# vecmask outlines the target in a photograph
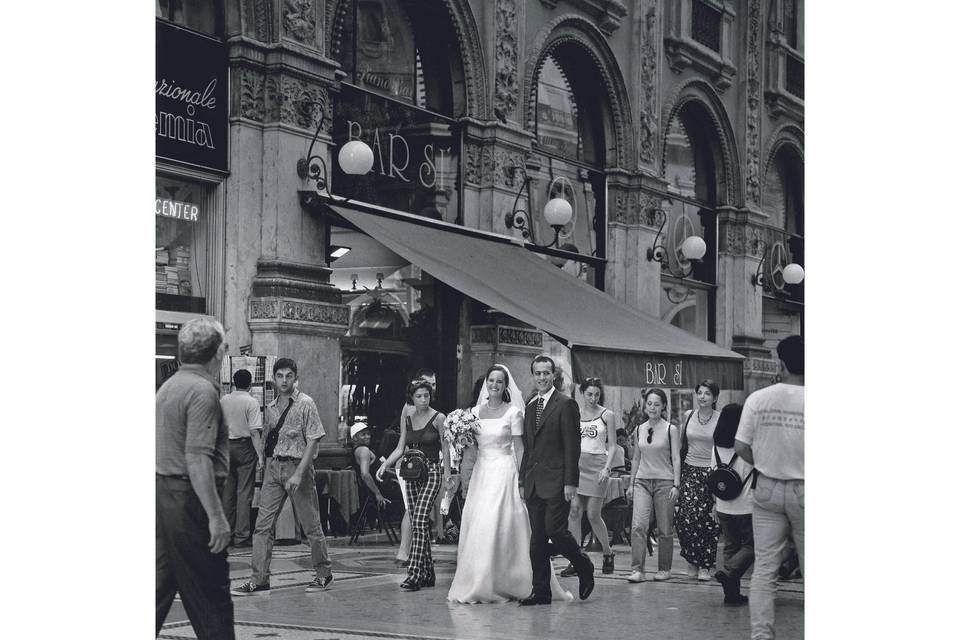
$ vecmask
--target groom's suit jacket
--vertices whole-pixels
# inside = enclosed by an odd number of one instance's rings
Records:
[[[543,499],[562,497],[564,485],[579,486],[580,432],[580,412],[576,401],[555,389],[544,408],[540,428],[536,424],[536,394],[526,407],[524,422],[524,452],[521,464],[520,477],[524,497],[529,498],[535,495]]]

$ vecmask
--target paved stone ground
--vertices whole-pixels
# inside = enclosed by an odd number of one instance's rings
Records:
[[[629,547],[616,545],[617,571],[611,576],[600,575],[601,554],[590,553],[597,567],[597,587],[588,600],[534,607],[519,607],[514,603],[474,605],[447,604],[446,594],[455,569],[456,545],[433,545],[438,586],[410,594],[397,589],[405,573],[392,563],[396,549],[375,536],[367,536],[361,545],[348,546],[345,538],[328,538],[336,579],[329,592],[306,594],[303,587],[312,579],[309,550],[304,544],[275,547],[270,594],[234,598],[237,639],[278,638],[291,640],[440,639],[461,640],[535,638],[575,640],[653,637],[659,640],[689,639],[718,640],[749,638],[749,609],[722,607],[722,590],[717,582],[703,583],[682,574],[666,582],[648,582],[636,585],[625,582],[629,571]],[[804,589],[802,580],[781,582],[777,603],[777,634],[783,640],[803,639]],[[178,600],[174,604],[159,637],[167,639],[192,639],[196,637]],[[230,552],[231,581],[236,586],[249,576],[249,548]],[[674,572],[684,574],[686,563],[675,553]],[[565,587],[576,593],[577,577],[560,579]],[[657,560],[648,558],[648,578],[652,578]],[[567,563],[560,557],[554,561],[558,571]]]

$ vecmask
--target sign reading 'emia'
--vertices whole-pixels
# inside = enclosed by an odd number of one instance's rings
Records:
[[[227,171],[228,106],[227,93],[227,57],[224,43],[203,35],[191,32],[161,20],[156,21],[157,50],[155,86],[156,105],[155,118],[156,153],[157,157],[221,171]]]

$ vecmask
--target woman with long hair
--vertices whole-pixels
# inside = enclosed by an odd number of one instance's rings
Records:
[[[609,574],[614,572],[614,554],[610,545],[607,528],[601,516],[601,512],[607,495],[607,485],[617,449],[616,435],[617,423],[615,414],[603,406],[603,386],[600,378],[588,378],[579,386],[585,401],[581,412],[580,429],[581,434],[579,468],[580,475],[577,494],[571,502],[568,526],[575,539],[580,540],[582,517],[585,509],[594,536],[600,543],[603,554],[602,573]],[[571,564],[560,573],[565,577],[576,575],[576,569]]]
[[[667,404],[667,396],[663,390],[656,388],[647,391],[644,397],[644,412],[648,419],[636,428],[637,445],[635,449],[627,495],[633,499],[633,514],[631,528],[632,572],[628,578],[629,582],[637,583],[645,580],[644,567],[647,550],[646,540],[652,511],[656,513],[658,533],[658,570],[653,580],[668,580],[672,574],[674,505],[679,494],[680,470],[679,435],[675,426],[663,417]]]
[[[688,575],[702,581],[709,581],[716,562],[719,528],[712,516],[714,498],[708,489],[706,480],[712,466],[714,435],[720,413],[716,408],[719,386],[712,380],[704,379],[695,388],[695,408],[685,413],[681,435],[681,464],[679,505],[676,520],[676,528],[682,556],[688,563]]]
[[[450,456],[447,442],[441,437],[441,430],[445,416],[431,407],[433,399],[433,386],[425,380],[419,379],[410,383],[407,390],[407,401],[416,409],[407,418],[397,446],[377,472],[376,477],[381,481],[385,470],[400,458],[408,447],[419,449],[426,457],[427,477],[412,481],[406,481],[406,507],[410,516],[412,532],[411,547],[407,577],[400,585],[402,591],[417,591],[423,587],[434,587],[436,579],[430,545],[430,516],[442,483],[451,487],[455,481],[450,475]]]

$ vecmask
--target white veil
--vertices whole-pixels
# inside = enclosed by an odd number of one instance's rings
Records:
[[[507,387],[510,397],[509,404],[515,407],[519,410],[521,417],[524,415],[525,409],[522,393],[517,384],[513,375],[505,365],[498,363],[494,366],[500,367],[507,371],[507,375],[509,379],[509,383]],[[486,378],[484,378],[478,398],[475,407],[475,413],[479,414],[479,410],[482,405],[487,402],[489,395],[486,382]]]

